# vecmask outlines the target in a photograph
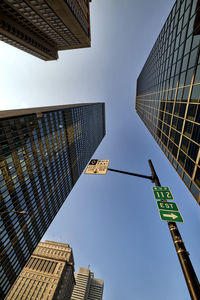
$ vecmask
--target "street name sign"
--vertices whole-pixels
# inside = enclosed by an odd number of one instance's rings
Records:
[[[175,211],[163,210],[159,210],[159,212],[161,220],[169,222],[179,222],[183,223],[184,222],[182,217],[179,211]]]
[[[153,191],[155,199],[158,200],[173,200],[173,197],[171,192],[169,188],[170,187],[153,187]]]
[[[97,175],[98,174],[102,175],[107,174],[107,172],[110,160],[106,160],[92,159],[86,169],[85,174],[93,174]]]
[[[159,209],[164,210],[175,211],[179,211],[179,210],[175,202],[171,202],[157,201],[157,205]]]

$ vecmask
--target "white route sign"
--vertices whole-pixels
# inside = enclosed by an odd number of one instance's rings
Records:
[[[85,174],[98,174],[103,175],[107,173],[108,167],[110,160],[104,160],[92,159],[86,169]]]

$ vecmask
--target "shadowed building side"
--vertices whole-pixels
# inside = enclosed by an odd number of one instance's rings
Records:
[[[83,268],[79,268],[79,270],[77,274],[75,274],[76,285],[74,287],[73,294],[72,292],[71,300],[102,300],[103,298],[103,294],[104,282],[103,280],[94,278],[94,273],[89,270],[90,269]]]
[[[0,214],[0,259],[1,263],[0,268],[1,279],[0,284],[0,299],[4,299],[4,297],[20,272],[26,263],[67,197],[101,141],[105,134],[105,107],[104,103],[93,103],[89,104],[81,104],[6,111],[0,113],[0,212],[9,211],[26,211],[24,215],[12,212],[4,214]]]
[[[44,60],[56,60],[58,57],[58,51],[61,50],[73,49],[85,47],[90,47],[91,36],[90,35],[90,21],[89,0],[39,0],[29,0],[25,1],[21,0],[16,1],[0,0],[0,40],[18,48]]]

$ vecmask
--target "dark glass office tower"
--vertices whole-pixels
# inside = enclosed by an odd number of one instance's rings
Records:
[[[177,172],[200,205],[200,117],[200,13],[200,0],[177,0],[174,5],[163,27],[137,80],[136,107],[136,111],[146,126]]]
[[[90,35],[90,18],[89,3],[91,0],[29,0],[0,0],[0,40],[38,57],[39,58],[45,60],[56,60],[58,57],[58,51],[61,50],[72,49],[86,47],[90,47],[91,36]]]
[[[68,195],[105,134],[105,108],[104,103],[93,103],[91,104],[83,104],[15,110],[13,111],[5,111],[0,113],[0,235],[0,299],[3,299],[34,250],[57,213]],[[19,214],[11,212],[4,214],[1,213],[8,210],[27,211],[26,215]]]

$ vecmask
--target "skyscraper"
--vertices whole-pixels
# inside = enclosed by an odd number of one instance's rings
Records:
[[[104,283],[103,280],[94,278],[94,273],[89,270],[90,269],[83,268],[79,268],[79,270],[77,274],[75,274],[76,285],[74,287],[73,294],[72,292],[71,300],[102,300],[103,294]]]
[[[17,279],[6,297],[6,300],[28,299],[47,300],[55,299],[66,300],[70,300],[73,289],[75,283],[74,272],[74,262],[72,250],[68,244],[61,243],[49,241],[40,242],[27,263],[19,275]]]
[[[89,3],[91,0],[29,0],[25,1],[21,0],[14,1],[10,0],[0,0],[0,40],[5,42],[44,60],[56,60],[58,57],[58,50],[75,49],[75,48],[90,47],[90,20]]]
[[[163,27],[137,80],[136,107],[136,111],[168,159],[197,201],[200,205],[200,100],[200,15],[200,0],[177,0],[174,5]]]
[[[0,259],[1,263],[0,268],[0,300],[4,297],[20,272],[57,213],[68,195],[105,134],[105,108],[104,103],[94,103],[90,104],[81,104],[6,111],[0,112],[0,229]],[[1,212],[8,210],[27,211],[26,215],[11,213],[2,214]]]

